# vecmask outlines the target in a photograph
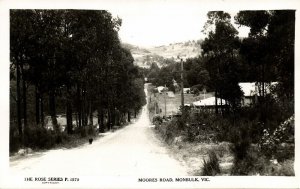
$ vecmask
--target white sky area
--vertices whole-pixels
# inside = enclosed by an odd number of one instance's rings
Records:
[[[208,11],[201,10],[196,6],[189,6],[186,4],[181,6],[172,5],[169,9],[161,4],[150,4],[147,6],[141,6],[138,8],[134,8],[130,10],[126,9],[120,10],[119,11],[109,10],[115,18],[117,16],[122,19],[122,25],[120,29],[119,34],[121,41],[127,43],[143,47],[147,47],[165,45],[176,42],[181,42],[191,40],[205,39],[205,35],[201,32],[205,23],[207,20],[207,15]],[[239,32],[239,36],[244,37],[248,36],[249,29],[245,27],[239,28],[235,25]],[[234,17],[238,11],[228,11],[232,17],[232,23],[234,23]]]

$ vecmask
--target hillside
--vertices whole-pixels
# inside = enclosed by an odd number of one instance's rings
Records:
[[[200,39],[199,41],[193,41],[195,40],[191,41],[175,43],[172,43],[168,45],[159,46],[152,48],[148,49],[151,53],[156,54],[165,58],[172,58],[176,59],[178,55],[181,58],[185,59],[198,56],[201,52],[200,43],[201,43]]]
[[[143,48],[129,44],[123,44],[124,47],[130,50],[133,56],[135,61],[135,65],[137,65],[141,67],[148,67],[154,62],[156,62],[160,67],[166,64],[170,59],[173,60],[177,61],[178,56],[183,59],[191,58],[200,55],[201,51],[201,47],[200,46],[201,40],[196,41],[192,41],[173,43],[166,45],[158,46],[150,48]]]

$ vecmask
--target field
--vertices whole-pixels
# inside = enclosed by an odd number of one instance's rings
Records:
[[[178,113],[180,105],[181,105],[181,92],[173,94],[176,96],[172,97],[167,97],[169,96],[164,93],[160,94],[159,93],[153,94],[149,94],[149,98],[148,96],[150,106],[151,105],[154,106],[155,102],[157,102],[158,108],[156,111],[158,115],[163,116],[167,115],[165,116],[173,115],[177,113]],[[200,94],[199,96],[195,96],[194,94],[184,94],[184,103],[186,104],[190,104],[193,102],[204,99],[204,94]],[[206,93],[205,96],[205,98],[207,98],[215,95],[212,93]],[[151,110],[150,112],[150,118],[151,116]],[[155,107],[153,111],[154,113],[155,109]],[[165,105],[166,103],[166,107],[165,109]]]

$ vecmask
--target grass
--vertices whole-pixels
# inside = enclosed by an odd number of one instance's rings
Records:
[[[208,160],[203,159],[202,175],[205,176],[214,176],[218,174],[220,174],[221,170],[220,172],[220,166],[218,158],[215,152],[214,151],[210,151],[208,156]]]
[[[167,116],[176,114],[179,110],[179,108],[181,105],[181,94],[179,93],[175,93],[175,97],[173,98],[169,97],[166,95],[162,93],[163,94],[156,93],[158,94],[151,94],[151,103],[157,102],[159,110],[161,110],[162,111],[158,114],[161,116],[163,116],[166,114]],[[204,95],[202,94],[198,95],[200,96],[195,96],[192,94],[184,94],[184,102],[185,104],[189,104],[196,101],[200,100],[204,98]],[[205,98],[207,98],[213,96],[213,93],[207,93],[206,95],[205,93]],[[165,102],[166,104],[166,113],[165,111]]]

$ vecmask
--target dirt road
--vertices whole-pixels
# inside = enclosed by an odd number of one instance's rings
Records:
[[[31,156],[24,159],[11,161],[10,166],[11,173],[19,175],[61,174],[89,176],[91,175],[116,176],[182,176],[187,175],[186,170],[179,162],[169,156],[165,147],[156,137],[150,124],[148,117],[148,111],[145,105],[141,115],[137,121],[124,128],[109,134],[93,142],[92,146],[88,144],[77,148],[52,150]]]

